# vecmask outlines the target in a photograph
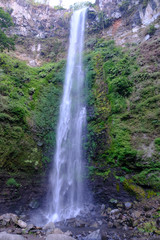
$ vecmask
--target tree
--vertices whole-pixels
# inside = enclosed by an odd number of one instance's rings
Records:
[[[15,36],[13,37],[9,37],[5,34],[5,30],[9,27],[10,27],[14,25],[11,17],[9,13],[5,12],[0,6],[0,51],[2,52],[4,49],[8,49],[8,52],[11,48],[13,51],[15,44]]]

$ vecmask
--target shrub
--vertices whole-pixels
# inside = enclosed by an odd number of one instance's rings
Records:
[[[55,8],[53,9],[58,10],[64,10],[66,9],[61,6],[58,5],[53,7]]]
[[[133,179],[137,182],[135,183],[142,185],[142,186],[146,186],[151,187],[157,190],[160,190],[160,179],[159,168],[149,168],[151,169],[146,169],[141,172],[140,173],[135,175]]]
[[[122,77],[121,76],[114,78],[109,84],[109,92],[113,92],[117,93],[122,96],[124,97],[128,97],[131,94],[132,90],[133,83],[125,77]]]
[[[154,25],[150,25],[148,31],[147,32],[150,36],[154,35],[154,34],[156,30],[156,29]]]
[[[157,138],[154,140],[155,144],[156,145],[160,146],[160,138]]]
[[[8,186],[12,186],[19,187],[21,185],[19,184],[18,184],[16,180],[13,178],[9,178],[6,183]]]

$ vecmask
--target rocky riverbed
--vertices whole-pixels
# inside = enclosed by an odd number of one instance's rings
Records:
[[[41,226],[36,226],[29,221],[25,215],[18,217],[17,215],[10,213],[4,214],[0,216],[0,240],[23,240],[28,239],[65,240],[72,240],[76,239],[81,240],[156,240],[160,239],[160,201],[159,197],[156,197],[145,200],[138,202],[126,202],[122,203],[114,199],[112,199],[110,207],[106,207],[104,204],[96,206],[91,204],[83,211],[81,216],[77,216],[76,218],[67,219],[64,221],[54,223],[50,222]]]

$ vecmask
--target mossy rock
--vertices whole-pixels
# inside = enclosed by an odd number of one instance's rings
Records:
[[[133,181],[129,179],[129,180],[126,179],[123,183],[123,185],[125,189],[126,190],[131,194],[135,196],[136,196],[137,199],[141,199],[145,198],[146,194],[143,188],[139,186],[134,183],[133,182]]]
[[[4,53],[0,53],[0,73],[1,77],[0,96],[0,167],[7,172],[17,173],[22,171],[28,174],[32,174],[43,169],[44,165],[50,161],[48,160],[44,162],[44,159],[52,159],[53,149],[55,145],[55,137],[58,115],[62,87],[65,71],[65,59],[58,62],[48,63],[42,66],[43,67],[33,68],[28,66],[23,62],[11,57]],[[53,39],[55,43],[54,50],[58,55],[58,50],[61,44],[62,43]]]

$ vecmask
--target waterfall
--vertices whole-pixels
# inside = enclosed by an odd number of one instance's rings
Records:
[[[86,120],[86,110],[84,98],[84,75],[82,59],[84,40],[86,9],[82,9],[74,12],[71,21],[70,41],[65,79],[62,100],[60,108],[59,119],[56,138],[56,149],[53,161],[53,168],[51,172],[50,183],[51,183],[50,196],[51,199],[48,199],[49,211],[48,217],[50,221],[56,221],[76,216],[82,208],[84,191],[83,180],[84,166],[82,152],[82,136],[83,130]]]

